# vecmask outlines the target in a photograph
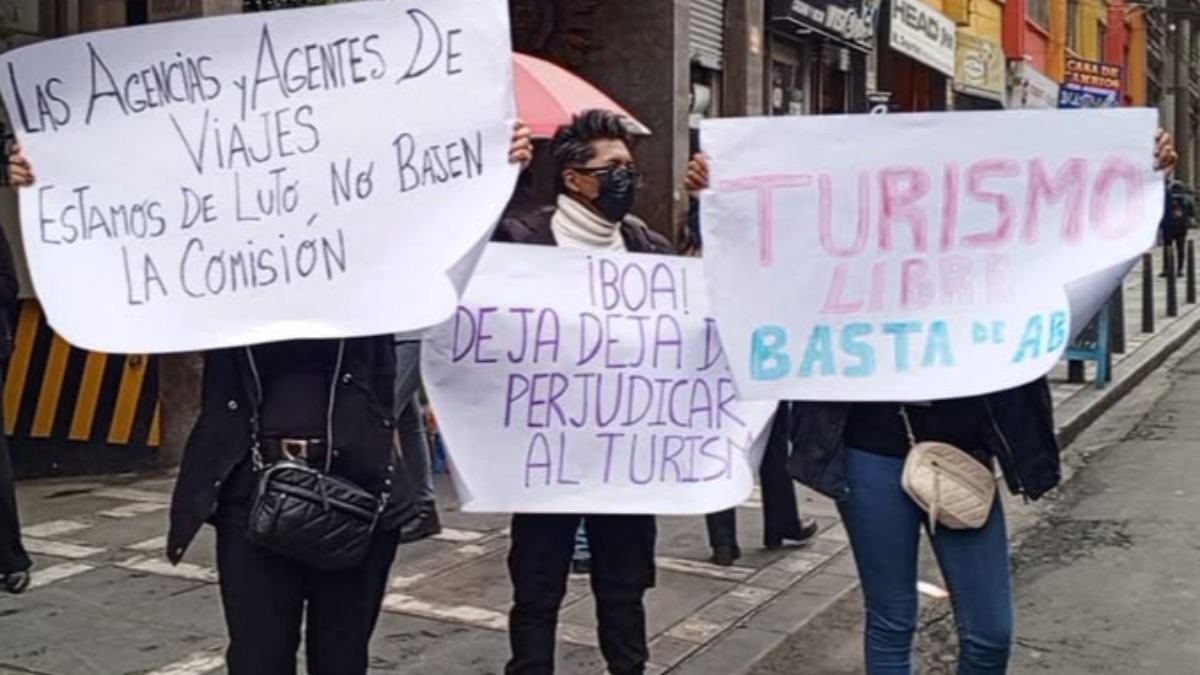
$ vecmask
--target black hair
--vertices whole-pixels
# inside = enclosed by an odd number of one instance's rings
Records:
[[[619,140],[632,147],[631,136],[626,124],[619,115],[608,110],[592,109],[575,115],[570,123],[560,126],[557,130],[551,142],[551,153],[554,159],[557,192],[562,193],[565,187],[562,176],[565,168],[584,165],[596,156],[591,144],[598,140]]]

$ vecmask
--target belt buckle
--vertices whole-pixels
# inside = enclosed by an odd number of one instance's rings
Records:
[[[280,442],[283,456],[287,459],[295,461],[302,461],[306,462],[308,458],[309,441],[305,440],[283,439]]]

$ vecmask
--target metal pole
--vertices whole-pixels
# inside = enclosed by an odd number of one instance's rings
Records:
[[[1142,267],[1143,278],[1142,291],[1142,333],[1153,333],[1155,329],[1154,288],[1155,278],[1153,256],[1146,252],[1143,256]]]
[[[1124,294],[1124,279],[1118,286],[1111,301],[1112,310],[1111,331],[1111,346],[1113,352],[1123,354],[1126,350],[1126,328]]]
[[[1193,240],[1189,239],[1186,246],[1186,302],[1189,304],[1196,304],[1197,300],[1195,248]]]
[[[1184,52],[1187,47],[1186,39],[1190,28],[1190,22],[1187,18],[1180,16],[1175,18],[1175,29],[1172,34],[1173,40],[1173,51],[1172,55],[1173,71],[1172,85],[1174,92],[1174,126],[1173,131],[1179,159],[1176,171],[1177,177],[1186,183],[1190,177],[1190,99],[1190,88],[1187,79],[1189,70],[1184,58]]]
[[[1166,280],[1166,316],[1173,318],[1179,315],[1178,299],[1177,278],[1178,270],[1173,246],[1168,246],[1165,250]]]

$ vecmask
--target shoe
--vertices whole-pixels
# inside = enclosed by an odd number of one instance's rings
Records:
[[[1,576],[3,589],[11,594],[22,594],[29,588],[31,580],[30,574],[26,571],[22,571]]]
[[[426,502],[421,505],[419,514],[401,527],[400,544],[414,543],[440,534],[442,530],[435,502]]]
[[[819,533],[819,524],[813,519],[802,519],[800,531],[794,535],[777,538],[768,539],[765,543],[765,547],[770,550],[782,548],[786,541],[798,546],[808,544]]]
[[[590,575],[591,571],[591,559],[573,559],[571,568],[572,574],[579,575]]]
[[[736,560],[740,559],[741,555],[740,547],[735,546],[715,546],[713,550],[711,561],[714,565],[727,567],[733,565]]]

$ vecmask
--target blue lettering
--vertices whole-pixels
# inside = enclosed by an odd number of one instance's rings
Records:
[[[791,362],[789,357],[784,351],[787,341],[787,332],[783,327],[773,326],[762,326],[755,330],[751,338],[751,377],[756,380],[777,380],[786,376],[791,371]]]
[[[876,368],[874,348],[868,343],[859,340],[871,334],[873,329],[869,323],[853,323],[845,326],[842,331],[841,340],[841,348],[848,356],[859,359],[857,365],[847,367],[844,371],[845,377],[867,377],[873,375]]]
[[[799,375],[803,377],[811,377],[815,368],[819,365],[821,376],[832,376],[835,372],[835,368],[831,332],[828,325],[819,325],[814,327],[806,348]]]
[[[940,364],[946,367],[952,367],[954,362],[947,322],[943,320],[933,321],[929,328],[929,334],[922,364],[923,368],[930,368]]]
[[[921,323],[913,321],[914,322],[897,322],[887,323],[882,326],[882,333],[894,336],[895,368],[897,372],[906,372],[909,368],[909,347],[908,334],[921,332]]]
[[[1040,357],[1044,330],[1043,317],[1039,315],[1030,318],[1028,322],[1013,363],[1023,362],[1026,358],[1035,359]]]
[[[1067,316],[1065,312],[1056,312],[1051,315],[1047,348],[1047,351],[1051,352],[1056,351],[1062,347],[1066,341],[1067,330]]]

